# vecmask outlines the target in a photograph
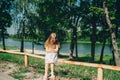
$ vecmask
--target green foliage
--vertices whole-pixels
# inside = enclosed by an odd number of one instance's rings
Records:
[[[0,35],[2,39],[3,43],[3,49],[5,50],[6,49],[5,46],[5,38],[7,33],[7,37],[8,36],[7,31],[7,27],[11,27],[10,26],[12,22],[12,19],[10,13],[9,14],[11,3],[13,0],[2,0],[0,4]]]
[[[4,0],[0,1],[1,2],[0,5],[0,29],[4,29],[4,32],[6,32],[6,27],[10,27],[12,19],[10,13],[9,12],[11,4],[11,2],[14,0],[7,0],[3,1]]]
[[[103,8],[100,8],[91,6],[89,9],[90,11],[96,15],[99,15],[104,13],[104,12]]]
[[[42,40],[46,40],[46,39],[49,35],[51,32],[55,32],[59,35],[57,36],[62,35],[64,34],[64,36],[61,37],[60,41],[63,41],[66,36],[65,36],[66,31],[62,28],[65,28],[66,24],[65,14],[66,15],[64,12],[65,11],[61,9],[63,6],[63,2],[59,1],[45,1],[41,2],[41,0],[37,6],[37,13],[39,14],[38,19],[38,20],[40,24],[37,23],[38,28],[44,36],[43,38],[45,38]]]
[[[25,25],[26,29],[25,34],[25,38],[35,39],[35,41],[45,41],[47,37],[48,37],[51,32],[55,32],[61,36],[61,35],[63,36],[59,38],[61,38],[60,41],[63,41],[67,39],[68,39],[72,38],[67,36],[69,35],[68,30],[72,29],[71,28],[71,26],[69,24],[69,19],[72,14],[73,17],[73,15],[81,18],[81,20],[77,23],[81,24],[77,26],[79,26],[81,30],[78,34],[80,34],[80,36],[78,36],[78,39],[85,39],[90,37],[92,32],[91,29],[91,24],[92,24],[94,20],[93,15],[93,13],[96,17],[94,24],[95,23],[97,24],[96,27],[99,26],[103,29],[102,33],[103,32],[105,31],[103,27],[106,26],[107,26],[105,20],[104,15],[104,11],[102,7],[102,1],[97,1],[81,0],[80,3],[75,2],[77,1],[75,0],[70,1],[72,2],[67,1],[63,1],[63,2],[59,0],[58,1],[52,0],[47,0],[49,1],[43,0],[27,0],[23,1],[17,0],[17,2],[16,6],[23,8],[22,2],[23,3],[27,4],[25,5],[24,5],[26,8],[26,12],[25,14],[28,20],[28,22],[26,26]],[[113,8],[115,1],[113,0],[109,0],[107,1],[110,17],[113,22],[116,19],[114,15],[115,15],[114,10],[114,6]],[[97,34],[95,35],[99,34],[100,29],[99,31],[97,28]],[[21,11],[19,12],[22,12],[22,8]],[[30,7],[27,7],[28,5]],[[33,9],[33,10],[31,9],[32,7]],[[72,31],[69,32],[72,33]],[[77,6],[76,3],[78,4]],[[102,36],[101,38],[103,38]],[[19,8],[18,9],[19,11]],[[99,35],[98,36],[99,38]]]
[[[6,29],[6,27],[10,27],[12,18],[11,19],[11,15],[6,11],[2,11],[4,12],[0,12],[0,26],[1,24],[0,28],[1,30],[1,27],[5,27],[3,28]]]

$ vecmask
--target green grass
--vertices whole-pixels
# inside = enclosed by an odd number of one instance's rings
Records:
[[[98,63],[103,64],[112,65],[114,65],[110,63],[112,62],[110,62],[112,59],[112,55],[108,54],[104,54],[103,58],[103,62],[98,61],[100,60],[100,55],[96,54],[95,56],[95,60],[94,63]],[[91,57],[90,53],[88,54],[82,54],[78,55],[79,57],[78,58],[74,57],[73,61],[77,61],[86,62],[91,62]],[[69,55],[59,55],[60,58],[67,59],[69,58]]]
[[[67,64],[56,64],[55,70],[55,74],[58,76],[64,77],[66,78],[70,77],[68,78],[80,78],[80,80],[96,80],[97,78],[97,68],[89,67],[75,65]],[[24,57],[25,56],[12,54],[0,53],[0,60],[5,61],[7,61],[19,64],[21,67],[20,66],[19,70],[14,72],[13,77],[20,80],[24,80],[23,79],[25,76],[21,74],[28,72],[30,72],[30,67],[34,68],[36,71],[36,73],[40,74],[44,74],[44,60],[36,58],[30,57],[29,58],[29,67],[27,68],[24,67]],[[120,71],[108,70],[105,69],[104,72],[104,79],[107,80],[119,80],[120,78]],[[86,55],[82,56],[78,59],[75,60],[90,62],[89,61],[89,56],[91,55]],[[109,62],[109,60],[111,57],[110,55],[106,55],[104,56],[104,60],[106,63],[104,64],[108,64]],[[96,56],[95,59],[97,64],[97,60],[100,58],[96,58],[99,56]],[[67,57],[68,56],[63,57],[65,56],[60,57],[63,58]],[[107,60],[108,62],[106,62]]]
[[[17,50],[20,49],[14,46],[6,46],[6,50]],[[1,50],[3,48],[1,44],[0,45]]]
[[[13,76],[15,79],[23,80],[25,76],[20,74],[21,73],[16,72]]]
[[[120,71],[109,70],[105,69],[104,72],[104,76],[105,80],[120,80]]]

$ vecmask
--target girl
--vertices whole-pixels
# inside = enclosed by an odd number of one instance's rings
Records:
[[[45,71],[44,80],[48,80],[48,73],[49,65],[51,70],[51,74],[50,78],[52,78],[54,80],[55,79],[54,70],[55,63],[57,62],[57,53],[59,49],[60,46],[59,45],[57,38],[56,33],[51,33],[47,40],[46,39],[45,46],[46,53],[45,56]]]

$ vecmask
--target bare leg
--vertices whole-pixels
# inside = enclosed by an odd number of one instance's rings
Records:
[[[51,70],[51,78],[54,80],[55,78],[54,71],[55,67],[54,63],[52,63],[50,64]]]
[[[50,64],[51,68],[51,75],[54,75],[54,64],[52,63]]]
[[[47,79],[48,75],[49,64],[46,63],[45,66],[45,71],[44,80],[47,80],[48,78]]]

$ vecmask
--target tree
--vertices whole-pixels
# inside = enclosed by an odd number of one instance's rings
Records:
[[[70,2],[70,20],[69,24],[71,25],[69,25],[72,30],[71,40],[70,47],[70,54],[69,59],[73,59],[74,46],[76,50],[76,57],[78,57],[77,46],[77,33],[78,23],[80,18],[78,14],[77,13],[78,11],[77,10],[78,6],[76,9],[76,6]]]
[[[18,24],[14,27],[18,28],[17,34],[19,34],[21,41],[21,43],[20,52],[24,52],[24,39],[25,27],[24,29],[25,25],[24,26],[25,22],[24,24],[25,18],[25,10],[26,0],[20,1],[22,0],[14,0],[12,8],[13,10],[12,17],[15,25],[15,23]]]
[[[59,36],[63,35],[61,36],[63,37],[59,37],[59,39],[61,43],[63,42],[66,35],[66,28],[67,24],[66,22],[68,18],[66,16],[64,5],[65,3],[61,1],[49,0],[50,1],[43,0],[45,1],[39,1],[39,4],[37,6],[37,11],[38,15],[36,19],[37,21],[37,28],[42,35],[45,35],[42,37],[44,41],[45,41],[51,32],[56,32],[58,35]]]
[[[87,10],[85,14],[82,18],[84,19],[82,19],[83,25],[82,30],[83,28],[82,33],[88,33],[86,34],[90,37],[91,45],[91,62],[94,62],[95,52],[95,47],[97,39],[97,35],[98,31],[97,27],[101,25],[99,25],[100,23],[100,15],[101,17],[100,12],[101,8],[100,10],[100,4],[99,6],[100,2],[99,0],[93,0],[89,2],[88,13]]]
[[[69,25],[70,23],[69,27],[72,29],[71,34],[72,34],[71,37],[70,50],[70,54],[69,58],[72,59],[73,57],[74,47],[75,49],[76,57],[78,57],[77,44],[78,34],[77,36],[78,32],[78,28],[79,28],[82,21],[82,20],[88,11],[89,7],[89,2],[85,0],[82,0],[79,2],[75,0],[71,1],[71,0],[67,3],[69,3],[68,7],[69,5],[69,14],[70,20]]]
[[[113,49],[114,56],[115,58],[115,62],[117,66],[120,66],[120,61],[118,52],[118,48],[116,40],[115,32],[114,32],[112,24],[110,20],[109,14],[108,13],[108,9],[106,5],[106,0],[103,1],[103,6],[105,14],[106,21],[108,25],[111,36],[112,45]]]
[[[13,0],[1,0],[3,1],[0,0],[0,27],[2,39],[3,43],[2,41],[3,47],[3,49],[6,50],[5,43],[5,34],[7,33],[6,30],[7,32],[7,27],[10,27],[12,19],[10,13],[10,7]]]
[[[27,18],[28,16],[29,21],[28,19],[28,24],[30,25],[27,25],[26,33],[31,40],[32,38],[32,53],[34,53],[34,47],[35,39],[37,44],[39,42],[38,38],[39,40],[39,34],[38,33],[39,31],[37,29],[36,23],[37,25],[36,20],[36,15],[32,13],[29,12]]]
[[[30,39],[30,38],[34,39],[32,38],[36,36],[33,36],[37,34],[34,34],[36,33],[32,34],[34,29],[35,31],[36,29],[36,27],[31,28],[33,27],[31,26],[35,26],[36,19],[33,20],[32,18],[33,18],[35,14],[32,14],[36,12],[36,4],[39,2],[36,0],[15,0],[13,4],[14,4],[13,9],[14,10],[13,17],[14,21],[18,23],[16,24],[19,25],[14,27],[18,27],[17,33],[19,36],[20,37],[17,37],[21,39],[21,46],[20,51],[23,52],[24,52],[24,40],[26,37]]]
[[[15,15],[14,16],[15,18],[14,19],[19,22],[17,24],[19,24],[19,26],[18,26],[18,34],[20,34],[20,39],[21,39],[21,47],[20,47],[20,52],[24,52],[24,37],[25,37],[25,28],[27,24],[26,24],[27,17],[26,16],[27,16],[27,6],[28,6],[28,0],[23,0],[22,2],[21,0],[15,0],[13,4],[15,8],[14,9],[15,10]],[[21,15],[19,18],[17,18],[18,15]],[[18,19],[18,20],[17,20]]]
[[[116,0],[115,7],[115,18],[116,18],[115,22],[116,26],[115,30],[116,32],[116,39],[119,37],[118,34],[119,29],[118,29],[120,26],[120,22],[119,24],[120,20],[120,1],[118,0]]]

